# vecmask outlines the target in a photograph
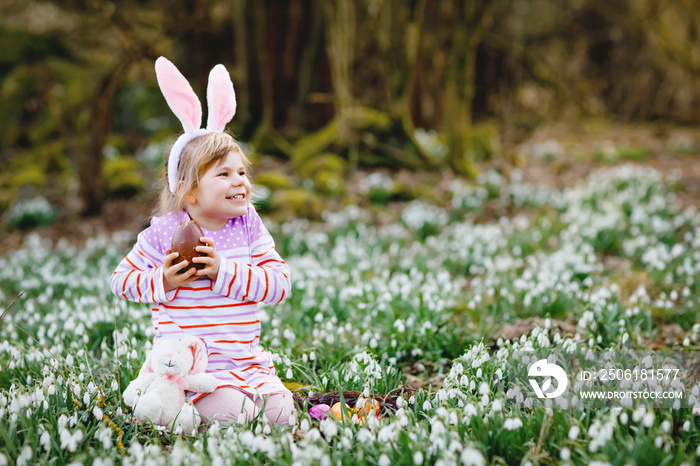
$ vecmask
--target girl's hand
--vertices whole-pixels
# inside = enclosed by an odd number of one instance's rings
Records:
[[[196,246],[196,251],[207,254],[207,257],[197,257],[193,258],[193,262],[199,263],[203,263],[206,265],[203,269],[196,272],[196,276],[206,276],[215,282],[216,282],[221,261],[221,256],[217,253],[213,239],[207,237],[203,237],[199,240],[207,245],[205,246]]]
[[[185,260],[177,264],[173,265],[172,261],[179,255],[177,252],[172,253],[170,249],[167,249],[163,265],[164,273],[164,287],[166,292],[175,289],[188,283],[198,278],[195,273],[196,269],[193,267],[183,273],[179,274],[177,273],[185,268],[190,264]]]

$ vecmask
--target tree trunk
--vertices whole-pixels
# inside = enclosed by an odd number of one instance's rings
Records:
[[[92,100],[90,112],[91,116],[89,125],[89,147],[87,152],[81,152],[79,159],[78,171],[80,196],[82,201],[82,214],[87,217],[101,214],[103,199],[103,180],[102,176],[103,156],[102,152],[111,127],[112,115],[112,105],[114,96],[125,77],[129,67],[135,60],[134,53],[124,52],[112,68],[105,72],[98,81]]]
[[[473,175],[473,158],[470,132],[472,125],[472,108],[475,91],[475,76],[476,54],[481,38],[481,34],[485,25],[490,19],[490,12],[495,0],[484,0],[467,3],[460,0],[454,0],[451,4],[450,12],[454,20],[452,31],[453,45],[449,59],[445,98],[445,113],[449,152],[448,158],[451,168],[460,174]]]
[[[336,0],[338,1],[325,3],[326,13],[326,22],[327,52],[331,66],[331,75],[335,97],[335,120],[338,126],[339,142],[344,146],[348,147],[350,166],[355,169],[358,164],[358,141],[349,121],[351,108],[353,104],[353,71],[355,55],[356,16],[354,0]]]
[[[264,118],[265,110],[265,102],[263,86],[262,72],[259,24],[263,22],[258,20],[257,8],[254,0],[245,0],[238,3],[238,13],[235,18],[239,19],[234,25],[234,30],[236,34],[236,42],[244,71],[245,79],[245,95],[240,98],[245,103],[243,115],[245,123],[242,127],[240,137],[246,140],[252,139],[256,130],[261,124]]]

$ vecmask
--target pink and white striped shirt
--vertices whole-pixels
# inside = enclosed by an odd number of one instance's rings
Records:
[[[201,277],[185,286],[166,292],[164,288],[163,264],[166,250],[171,248],[173,232],[179,223],[190,219],[186,211],[153,218],[149,227],[140,233],[132,250],[118,266],[111,279],[111,290],[116,296],[135,302],[152,303],[152,320],[156,333],[156,339],[166,337],[182,338],[186,335],[193,335],[202,339],[207,346],[208,362],[207,371],[219,379],[218,387],[234,386],[248,393],[264,395],[288,391],[276,374],[270,355],[259,346],[261,324],[257,303],[279,303],[291,294],[290,269],[276,251],[274,242],[253,206],[249,205],[246,215],[232,219],[220,230],[213,231],[202,228],[203,235],[211,237],[221,258],[221,263],[216,283],[206,277]],[[187,393],[193,399],[197,399],[204,394]]]

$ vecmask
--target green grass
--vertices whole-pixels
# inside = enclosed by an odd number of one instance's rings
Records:
[[[413,201],[394,213],[395,223],[374,225],[372,211],[355,207],[324,215],[324,221],[313,225],[301,220],[268,226],[293,274],[293,294],[284,304],[263,307],[262,345],[273,354],[279,375],[313,393],[350,389],[384,395],[411,382],[419,389],[399,400],[400,409],[369,422],[315,421],[302,411],[294,427],[270,426],[261,418],[249,425],[213,426],[195,436],[174,434],[152,426],[136,426],[120,395],[140,368],[155,333],[150,328],[148,306],[116,300],[108,291],[109,276],[134,242],[134,232],[95,238],[79,248],[29,235],[23,248],[0,258],[0,300],[7,309],[0,326],[0,464],[142,463],[203,464],[542,464],[575,463],[692,464],[697,462],[699,393],[683,409],[642,408],[529,407],[514,399],[507,377],[513,353],[524,348],[563,353],[572,347],[591,351],[652,347],[678,351],[698,350],[698,301],[700,262],[700,214],[678,204],[669,181],[652,169],[628,165],[598,171],[577,185],[563,190],[509,180],[492,171],[473,184],[454,182],[449,207]],[[558,328],[537,328],[510,341],[501,334],[529,318],[569,324],[576,331],[560,335]],[[670,323],[678,332],[668,339]]]

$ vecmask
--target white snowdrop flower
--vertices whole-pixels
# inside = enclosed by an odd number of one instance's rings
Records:
[[[263,429],[262,433],[265,435],[270,435],[271,431],[271,428],[269,424],[266,424],[264,428]]]
[[[90,403],[90,397],[89,392],[86,391],[83,397],[83,402],[85,405],[89,405]]]
[[[642,424],[646,427],[648,428],[653,426],[655,418],[655,416],[653,412],[649,412],[644,415],[644,416],[642,420]]]
[[[50,449],[51,445],[51,437],[48,431],[44,431],[41,436],[40,439],[40,444],[44,449],[47,453]]]
[[[96,437],[102,444],[103,448],[107,450],[112,448],[113,443],[112,440],[112,432],[110,428],[106,426],[102,426],[96,433]]]
[[[386,444],[395,440],[399,433],[399,429],[397,429],[395,425],[388,425],[381,428],[377,435],[377,441],[383,444]]]
[[[622,412],[619,418],[621,424],[626,425],[628,421],[628,415],[626,412]]]
[[[338,435],[338,429],[337,425],[335,421],[329,418],[324,418],[326,419],[321,420],[319,428],[326,438],[328,440]]]
[[[688,420],[686,420],[683,425],[682,427],[684,431],[689,432],[690,428],[690,421]]]
[[[410,396],[408,402],[410,405],[414,405],[416,400],[415,401],[415,396],[413,395],[411,395],[411,398]]]
[[[290,367],[286,372],[286,378],[288,379],[292,379],[293,377],[293,372]]]
[[[419,466],[423,464],[424,462],[424,456],[422,452],[418,451],[414,453],[413,457],[413,461],[414,465]]]
[[[69,430],[63,429],[60,433],[60,449],[66,449],[71,453],[76,451],[78,446],[83,439],[83,434],[82,430],[76,430],[72,435]]]
[[[523,425],[522,420],[519,418],[507,418],[504,423],[503,427],[507,430],[516,430],[522,427]]]
[[[55,395],[56,391],[56,386],[53,384],[52,384],[48,387],[47,391],[48,395],[52,396]]]
[[[494,413],[503,411],[502,410],[502,404],[500,399],[495,399],[492,404],[491,407],[491,411]]]
[[[8,460],[5,454],[1,452],[0,453],[0,466],[8,466]]]
[[[402,398],[404,397],[399,396],[396,400],[396,405],[398,408],[402,408],[406,406],[406,401]]]
[[[37,387],[35,391],[35,395],[34,397],[36,402],[39,403],[45,400],[45,398],[43,390],[42,391],[41,387]]]
[[[563,447],[560,451],[560,459],[564,461],[568,461],[569,460],[571,456],[571,452],[569,448],[567,447]]]
[[[392,463],[390,458],[384,453],[379,457],[378,462],[378,466],[390,466]]]
[[[662,435],[661,437],[660,435],[655,437],[655,447],[658,449],[662,448],[664,443],[663,440]]]
[[[374,435],[369,429],[362,427],[358,432],[356,438],[357,441],[361,443],[373,442],[374,440]]]
[[[661,424],[660,426],[663,432],[668,433],[670,433],[671,429],[671,422],[668,420],[664,420]]]
[[[103,419],[103,413],[101,409],[97,406],[92,411],[94,416],[98,421]]]
[[[73,354],[68,354],[65,359],[66,364],[69,366],[73,366],[74,364],[74,359],[72,355]]]
[[[484,457],[480,450],[470,447],[466,447],[462,452],[460,456],[460,460],[464,466],[485,466],[486,462]]]
[[[119,389],[119,385],[116,379],[114,379],[111,384],[111,390],[116,391],[120,390]]]
[[[32,447],[28,445],[23,448],[18,457],[16,462],[17,466],[25,466],[29,465],[31,460],[33,456],[33,452]]]
[[[463,408],[463,410],[465,415],[471,417],[477,415],[477,409],[474,404],[470,403]]]
[[[569,440],[576,440],[578,437],[580,433],[580,428],[575,425],[570,428],[568,435]]]
[[[422,408],[424,411],[428,411],[432,409],[432,405],[429,399],[426,399],[423,404],[422,407]]]
[[[309,430],[310,429],[310,425],[308,420],[303,418],[298,429],[302,431],[303,432],[305,432]]]
[[[487,382],[481,382],[479,386],[479,394],[484,395],[489,395],[487,394],[491,391]]]

